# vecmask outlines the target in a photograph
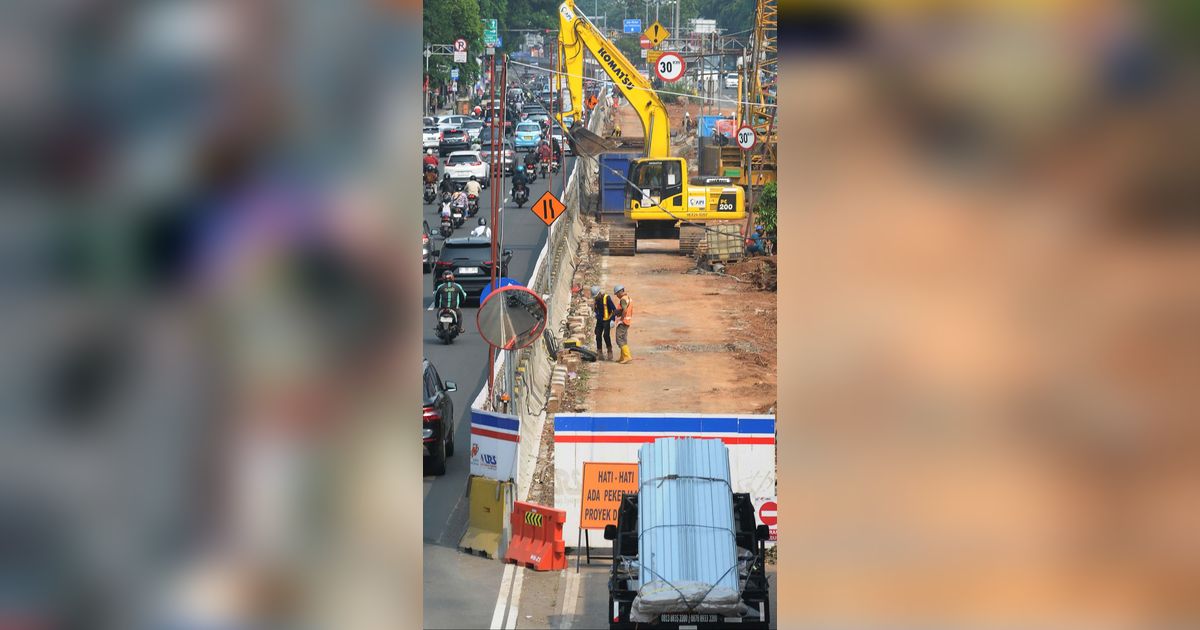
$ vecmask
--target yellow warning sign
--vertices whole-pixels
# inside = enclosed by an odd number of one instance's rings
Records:
[[[527,511],[524,519],[526,524],[536,527],[542,527],[543,519],[542,514],[534,511]]]
[[[622,495],[627,494],[636,494],[638,490],[638,463],[629,463],[584,462],[582,492],[580,529],[602,529],[609,524],[615,525]]]
[[[644,33],[645,37],[649,39],[653,47],[656,46],[669,36],[669,31],[657,21],[655,23],[648,27]]]
[[[552,224],[562,213],[566,208],[564,204],[554,195],[550,191],[546,191],[529,209],[548,226]]]
[[[655,49],[653,50],[647,50],[647,59],[650,65],[655,65],[664,53],[660,50]]]

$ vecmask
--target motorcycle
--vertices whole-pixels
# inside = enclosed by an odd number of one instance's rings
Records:
[[[513,187],[512,197],[517,206],[520,207],[528,201],[529,194],[527,186],[521,185]]]
[[[468,217],[474,218],[478,214],[479,210],[479,203],[478,196],[473,194],[468,194]]]
[[[455,338],[459,333],[459,323],[454,310],[449,308],[441,308],[438,312],[438,322],[435,331],[436,336],[440,339],[447,345],[451,344]]]
[[[436,187],[431,183],[425,183],[423,197],[425,204],[430,204],[436,199],[437,195]]]
[[[560,162],[557,160],[553,160],[550,164],[550,172],[557,174],[560,169]]]
[[[449,238],[453,233],[454,227],[452,222],[452,218],[444,213],[448,206],[448,201],[443,206],[443,213],[441,217],[439,228],[439,234],[444,238]]]
[[[443,207],[447,206],[450,202],[452,197],[451,193],[447,192],[442,192],[440,195],[440,200]]]
[[[462,208],[458,206],[451,206],[451,219],[453,223],[453,228],[456,229],[463,226],[465,222],[465,217]]]
[[[549,161],[540,161],[538,165],[538,169],[540,177],[547,177],[549,169]]]

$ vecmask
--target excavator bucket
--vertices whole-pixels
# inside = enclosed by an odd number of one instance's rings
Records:
[[[573,153],[593,158],[603,153],[615,150],[616,145],[597,134],[579,126],[571,130],[567,136]]]

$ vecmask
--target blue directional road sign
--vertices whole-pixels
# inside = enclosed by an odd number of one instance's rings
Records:
[[[456,81],[459,77],[459,69],[457,68],[452,68],[451,71],[451,78]]]
[[[482,305],[490,293],[497,288],[508,286],[524,286],[518,282],[510,278],[500,277],[494,283],[498,286],[492,287],[493,283],[489,282],[482,290],[480,296],[480,304]]]
[[[641,33],[642,29],[642,19],[624,19],[623,24],[623,33]]]

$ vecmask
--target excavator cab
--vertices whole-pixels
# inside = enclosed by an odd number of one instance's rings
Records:
[[[673,218],[671,214],[680,215],[685,211],[686,175],[686,167],[682,158],[650,158],[634,161],[629,168],[627,190],[626,195],[628,207],[634,220],[669,220]]]

